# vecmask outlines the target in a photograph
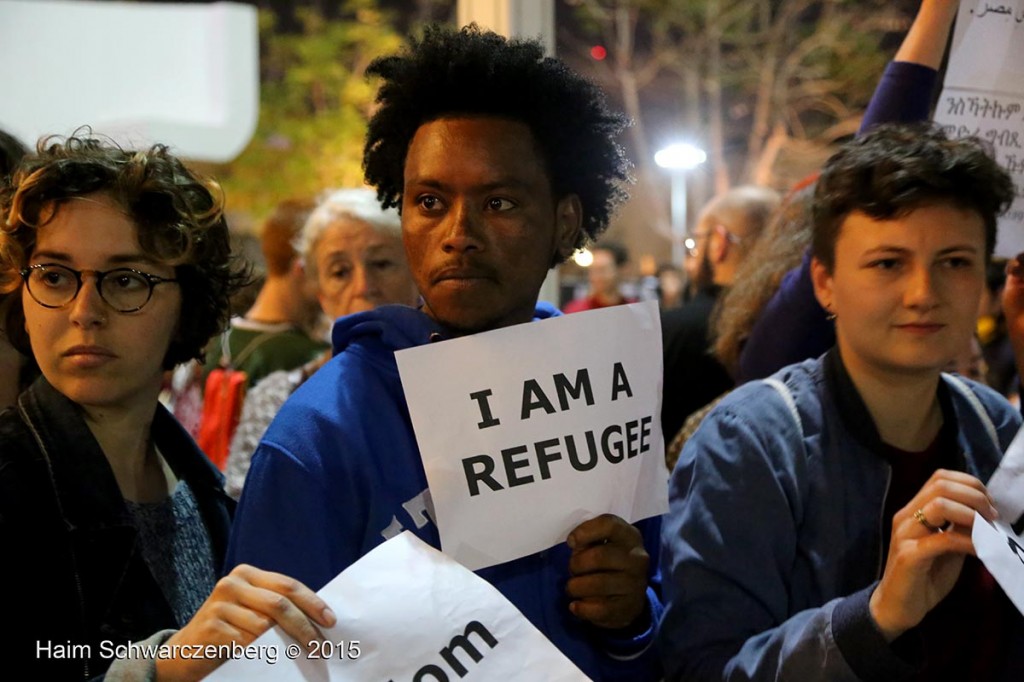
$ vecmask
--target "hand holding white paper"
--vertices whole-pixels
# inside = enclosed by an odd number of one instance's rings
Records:
[[[430,489],[443,551],[474,571],[557,546],[578,524],[607,512],[631,523],[667,512],[667,472],[660,424],[662,369],[660,317],[654,301],[564,316],[398,351],[396,360]]]
[[[276,663],[269,663],[266,654],[251,661],[241,657],[222,666],[206,680],[215,682],[231,680],[288,682],[341,681],[407,682],[422,679],[576,682],[588,679],[494,587],[406,531],[374,549],[323,588],[319,594],[338,615],[338,625],[323,632],[326,642],[310,658],[303,643],[295,643],[276,627],[252,643],[249,649],[275,652]]]

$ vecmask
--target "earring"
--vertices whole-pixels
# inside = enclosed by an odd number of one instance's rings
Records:
[[[832,310],[830,306],[827,308],[828,312],[825,319],[828,321],[832,321],[836,320],[837,316]]]

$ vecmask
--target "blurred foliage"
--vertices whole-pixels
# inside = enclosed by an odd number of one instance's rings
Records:
[[[327,188],[362,186],[362,145],[376,87],[364,78],[365,69],[375,57],[397,51],[403,42],[386,13],[372,0],[344,0],[327,19],[316,7],[295,7],[300,30],[293,32],[279,32],[277,16],[269,10],[260,11],[261,65],[260,115],[257,129],[248,146],[237,159],[214,170],[224,189],[230,211],[261,215],[286,197],[314,197]]]
[[[686,131],[709,151],[709,165],[719,191],[734,183],[755,182],[784,186],[819,164],[835,141],[853,132],[891,53],[883,47],[886,39],[909,28],[909,15],[895,3],[884,0],[566,0],[582,28],[575,42],[581,55],[596,41],[608,46],[608,60],[597,63],[582,56],[577,63],[589,67],[610,92],[619,92],[638,129],[633,134],[657,145],[655,128]]]

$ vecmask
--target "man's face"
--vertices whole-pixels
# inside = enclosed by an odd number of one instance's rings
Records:
[[[581,223],[579,201],[573,194],[558,200],[553,197],[549,179],[529,128],[518,121],[483,117],[458,117],[435,120],[419,127],[410,144],[405,162],[402,213],[403,236],[410,269],[425,303],[425,312],[437,321],[460,333],[471,333],[531,321],[539,290],[550,266],[570,251]]]
[[[816,293],[823,305],[835,312],[837,339],[845,363],[853,376],[865,373],[878,377],[938,372],[967,349],[975,328],[985,271],[985,235],[983,219],[976,213],[945,204],[920,207],[905,216],[879,221],[857,211],[845,218],[836,241],[833,272],[828,273],[820,262],[815,261],[812,270]]]
[[[603,249],[596,249],[593,253],[593,261],[588,270],[588,277],[592,294],[610,297],[617,296],[619,283],[618,270],[613,252]]]

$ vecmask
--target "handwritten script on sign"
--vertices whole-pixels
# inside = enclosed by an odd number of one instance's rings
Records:
[[[996,254],[1011,257],[1024,250],[1024,0],[996,3],[963,0],[960,6],[944,87],[935,114],[935,120],[954,137],[976,136],[993,144],[998,162],[1013,176],[1017,189],[1017,198],[1007,213],[1000,221]]]
[[[660,319],[655,301],[558,317],[400,351],[396,358],[432,498],[443,551],[473,570],[510,561],[561,544],[578,524],[604,513],[612,513],[632,523],[667,511],[667,476],[660,422],[662,367]]]

